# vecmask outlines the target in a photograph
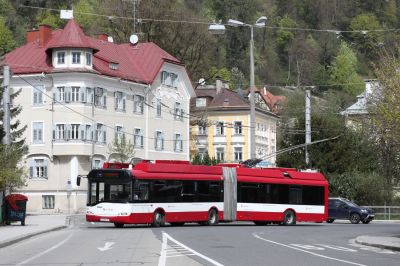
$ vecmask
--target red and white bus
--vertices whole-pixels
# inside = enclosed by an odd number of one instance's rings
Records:
[[[328,183],[322,174],[315,172],[301,172],[294,169],[278,168],[257,169],[240,167],[208,166],[191,165],[187,162],[158,161],[154,163],[148,162],[137,163],[132,170],[128,164],[105,164],[103,169],[93,169],[88,175],[88,206],[85,219],[90,222],[106,222],[113,223],[117,227],[122,227],[126,224],[150,224],[157,227],[169,223],[173,225],[182,225],[187,222],[197,222],[201,224],[214,225],[219,222],[244,221],[252,221],[257,224],[280,223],[287,225],[294,225],[297,221],[322,222],[327,220],[328,207]]]

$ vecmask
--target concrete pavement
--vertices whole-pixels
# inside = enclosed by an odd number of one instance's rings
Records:
[[[31,215],[27,214],[25,221],[25,226],[22,226],[20,222],[14,222],[10,225],[4,226],[0,226],[0,248],[10,245],[31,237],[48,232],[58,230],[65,228],[69,225],[69,217],[63,214],[37,215]]]
[[[7,226],[0,226],[0,248],[10,245],[31,237],[51,231],[60,230],[69,226],[70,224],[70,216],[63,214],[28,214],[26,218],[26,226],[21,226],[20,222],[15,222]],[[364,245],[382,248],[396,251],[400,251],[400,235],[391,237],[385,236],[360,236],[355,239],[356,243]],[[382,221],[373,221],[376,222],[384,222]]]

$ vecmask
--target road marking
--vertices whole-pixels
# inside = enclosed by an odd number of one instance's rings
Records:
[[[171,237],[171,236],[164,232],[162,232],[162,243],[159,261],[158,266],[165,266],[167,258],[170,258],[182,256],[197,256],[209,262],[214,265],[219,266],[223,266],[223,264],[221,264],[214,260],[192,249]],[[168,240],[175,243],[172,245],[168,245]],[[171,247],[179,247],[179,250],[177,249],[172,250]]]
[[[23,261],[16,265],[23,265],[28,263],[52,251],[56,249],[65,243],[72,237],[73,233],[73,231],[67,238],[60,242],[56,245],[40,253],[39,253],[32,257],[28,259]]]
[[[281,243],[266,239],[261,237],[255,233],[253,233],[253,235],[254,237],[264,241],[267,242],[278,245],[296,250],[313,255],[319,257],[325,258],[326,259],[333,260],[349,264],[361,266],[366,266],[366,265],[353,262],[340,259],[322,255],[317,253],[306,250],[292,246]]]
[[[104,246],[105,247],[98,247],[97,249],[103,252],[108,250],[113,248],[111,247],[116,243],[114,242],[106,242]]]
[[[340,250],[338,251],[353,252],[357,252],[357,250],[352,249],[344,247],[333,245],[319,244],[315,244],[329,249]]]
[[[311,250],[325,250],[325,249],[321,247],[317,247],[312,245],[298,244],[291,244],[289,245],[304,249]]]

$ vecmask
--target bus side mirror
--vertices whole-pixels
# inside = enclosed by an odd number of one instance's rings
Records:
[[[80,174],[79,176],[78,174],[76,182],[78,187],[79,185],[80,187],[81,178]]]

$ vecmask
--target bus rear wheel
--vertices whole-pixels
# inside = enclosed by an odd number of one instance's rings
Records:
[[[206,223],[206,225],[214,225],[218,224],[218,214],[216,210],[215,209],[211,209],[208,214],[208,219]]]
[[[296,217],[294,212],[290,210],[289,210],[285,212],[284,215],[283,221],[283,225],[295,225],[296,223]]]
[[[165,224],[165,218],[164,213],[161,212],[161,211],[157,211],[154,213],[152,225],[153,227],[157,227],[164,226]]]
[[[117,228],[123,228],[124,226],[124,224],[122,223],[114,223],[114,226]]]

